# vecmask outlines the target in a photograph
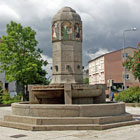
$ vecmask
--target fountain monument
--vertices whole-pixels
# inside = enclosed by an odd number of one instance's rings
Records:
[[[121,126],[130,125],[140,123],[140,121],[133,118],[131,114],[125,112],[125,103],[105,103],[105,92],[106,86],[103,84],[91,85],[83,84],[83,78],[82,73],[83,69],[82,64],[82,22],[80,16],[76,12],[76,11],[69,7],[64,7],[53,17],[52,22],[52,49],[53,55],[52,76],[52,80],[50,85],[28,85],[29,95],[29,102],[15,103],[12,104],[12,114],[10,115],[4,116],[4,120],[0,122],[1,126],[11,127],[20,129],[31,130],[82,130],[90,130],[94,129],[99,130],[111,128]]]

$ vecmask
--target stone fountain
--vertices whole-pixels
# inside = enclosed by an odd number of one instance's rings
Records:
[[[53,17],[52,22],[52,45],[53,55],[52,76],[52,80],[50,85],[28,85],[29,95],[29,103],[12,103],[12,114],[5,116],[3,121],[0,122],[0,125],[10,127],[28,130],[87,130],[94,129],[99,130],[128,125],[136,124],[140,122],[139,120],[133,119],[132,115],[125,112],[125,103],[105,103],[105,92],[106,86],[102,84],[94,85],[89,85],[83,84],[83,78],[82,73],[83,69],[82,62],[82,22],[80,16],[76,12],[76,11],[69,7],[64,7]]]

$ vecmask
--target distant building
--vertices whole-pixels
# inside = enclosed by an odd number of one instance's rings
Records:
[[[126,75],[125,75],[124,74],[123,65],[122,67],[123,59],[123,50],[121,49],[119,50],[105,54],[94,59],[88,62],[89,70],[89,84],[106,84],[108,88],[112,86],[117,89],[121,89],[120,90],[124,88],[123,85],[123,79],[124,75],[126,78],[126,84],[127,88],[133,86],[140,85],[139,81],[134,79],[134,77],[132,73],[130,71],[126,70]],[[128,47],[129,48],[125,48],[124,54],[126,57],[129,56],[133,56],[134,52],[134,51],[138,50],[136,48]],[[109,94],[108,92],[107,94]]]
[[[5,71],[4,73],[0,73],[0,86],[4,89],[8,91],[9,93],[16,92],[18,93],[20,90],[18,83],[14,81],[10,82],[8,82],[5,78]]]

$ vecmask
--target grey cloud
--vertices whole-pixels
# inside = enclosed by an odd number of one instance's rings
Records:
[[[8,0],[4,1],[0,0],[0,4],[6,4],[13,9],[20,15],[20,19],[12,19],[18,22],[25,26],[31,26],[37,33],[37,39],[39,42],[38,47],[44,51],[43,54],[49,56],[47,57],[52,57],[51,33],[51,20],[53,16],[61,8],[65,6],[69,6],[76,10],[80,14],[83,21],[83,65],[87,65],[89,60],[92,59],[87,55],[90,53],[96,53],[101,48],[110,51],[116,50],[122,48],[123,40],[123,30],[128,29],[132,27],[136,27],[140,30],[140,20],[139,16],[140,10],[139,5],[140,7],[140,2],[136,0],[121,0],[113,1],[103,0],[105,1],[99,0],[73,0],[67,1],[63,0],[57,1],[58,0],[50,1],[51,0],[45,1],[21,0],[20,1],[16,0]],[[125,32],[126,40],[126,47],[129,46],[136,47],[138,42],[140,41],[140,32],[139,30],[135,32]],[[2,19],[0,23],[0,36],[4,34],[5,26],[11,20],[9,17],[5,17],[5,19]]]

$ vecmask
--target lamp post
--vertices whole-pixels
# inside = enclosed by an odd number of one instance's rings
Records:
[[[123,62],[124,62],[126,57],[125,50],[125,32],[132,31],[136,31],[138,29],[134,28],[130,28],[132,29],[127,29],[123,31]],[[126,89],[126,69],[127,68],[123,67],[123,73],[124,71],[123,80],[124,89]]]

